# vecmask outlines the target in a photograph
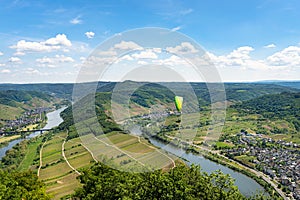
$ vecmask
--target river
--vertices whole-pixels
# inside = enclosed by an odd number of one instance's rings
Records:
[[[253,195],[258,192],[262,192],[266,193],[263,187],[256,182],[256,181],[245,175],[241,173],[235,171],[227,167],[207,159],[200,155],[196,155],[192,153],[186,153],[186,151],[182,149],[172,145],[167,145],[164,143],[158,140],[153,137],[150,137],[149,139],[151,143],[155,146],[159,147],[164,150],[172,154],[185,159],[185,162],[189,165],[193,164],[198,165],[200,165],[202,170],[208,173],[209,173],[213,172],[217,170],[221,170],[224,174],[228,174],[233,178],[235,179],[235,184],[239,189],[242,194],[248,197],[252,196]],[[129,131],[133,134],[136,135],[141,135],[142,133],[139,128],[135,127]]]
[[[46,129],[50,129],[53,128],[63,122],[63,120],[60,116],[60,113],[67,107],[63,107],[59,109],[51,112],[47,113],[47,122],[44,128]],[[40,135],[40,131],[36,131],[27,136],[26,137],[25,139],[23,138],[17,139],[10,142],[9,143],[7,146],[0,148],[0,161],[5,155],[6,151],[10,149],[14,146],[22,141],[26,139],[29,139],[37,136]]]
[[[191,153],[187,153],[183,150],[179,148],[172,145],[167,145],[164,143],[160,141],[153,138],[149,138],[150,142],[154,145],[158,147],[179,157],[181,157],[187,160],[186,163],[189,165],[193,164],[200,165],[202,170],[206,172],[210,173],[217,170],[221,170],[224,174],[230,174],[235,180],[235,184],[239,189],[242,194],[249,197],[257,192],[265,192],[264,188],[260,185],[254,180],[247,176],[241,173],[235,171],[227,167],[220,164],[214,162],[199,155],[196,155]]]
[[[150,137],[150,142],[154,145],[162,149],[175,155],[183,158],[187,160],[187,164],[191,165],[192,164],[200,165],[202,170],[206,172],[210,173],[214,171],[219,170],[226,174],[230,174],[235,180],[235,184],[239,189],[242,194],[246,196],[250,196],[254,194],[259,191],[263,192],[265,191],[262,186],[260,186],[257,182],[243,174],[238,172],[236,172],[225,166],[218,164],[203,157],[198,155],[195,155],[191,153],[187,153],[183,150],[174,146],[168,145],[160,141]],[[64,120],[60,117],[60,113],[66,108],[64,107],[54,111],[47,114],[47,118],[48,118],[46,126],[43,128],[50,129],[54,127],[59,125]],[[9,142],[8,146],[0,148],[0,160],[4,156],[6,151],[10,149],[15,145],[25,139],[18,139],[13,141]],[[26,140],[37,136],[41,133],[39,131],[33,133],[26,137]],[[135,130],[134,131],[136,135],[140,135],[142,132]]]

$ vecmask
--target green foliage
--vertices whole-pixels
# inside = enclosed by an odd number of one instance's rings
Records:
[[[158,170],[152,172],[142,173],[130,173],[116,170],[102,164],[96,164],[90,169],[83,172],[83,173],[79,178],[84,188],[77,189],[74,196],[83,199],[164,199],[205,199],[209,200],[218,199],[231,200],[248,199],[241,194],[233,183],[233,179],[228,176],[230,175],[225,175],[220,172],[216,172],[209,175],[203,172],[201,172],[199,166],[191,166],[190,168],[183,165],[180,165],[169,171],[165,172]],[[258,194],[257,199],[262,198]]]
[[[44,93],[33,91],[19,91],[11,90],[8,90],[4,91],[0,91],[0,104],[9,105],[7,106],[17,107],[18,105],[18,103],[27,102],[33,99],[33,98],[37,98],[50,102],[51,96]]]
[[[25,140],[20,143],[16,145],[11,149],[6,152],[5,156],[1,159],[0,164],[0,169],[4,169],[8,171],[16,170],[21,162],[24,158],[26,151],[26,149],[28,145],[28,141],[26,140]]]
[[[1,171],[0,172],[0,199],[7,200],[18,200],[22,199],[39,200],[46,200],[50,199],[50,196],[46,193],[44,185],[41,181],[39,181],[37,176],[31,172],[27,171],[23,172],[13,172],[9,173]]]
[[[73,84],[68,84],[64,83],[52,84],[47,83],[43,84],[1,84],[0,87],[0,91],[5,90],[9,90],[28,91],[32,91],[46,93],[52,95],[53,93],[56,97],[63,98],[71,98],[71,96],[73,88]]]
[[[252,114],[260,114],[269,119],[283,119],[292,123],[297,131],[300,131],[300,93],[292,93],[284,92],[280,94],[275,94],[267,95],[254,99],[237,104],[231,107],[238,109],[240,113],[241,112]],[[279,130],[275,128],[273,133],[281,133],[285,130]]]

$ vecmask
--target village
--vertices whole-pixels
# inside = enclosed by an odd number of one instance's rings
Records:
[[[248,164],[239,160],[236,161],[253,168],[253,166],[258,170],[269,176],[269,177],[278,182],[283,189],[286,193],[291,195],[295,200],[300,200],[300,154],[299,145],[295,144],[291,142],[287,142],[280,140],[276,141],[270,138],[263,138],[262,135],[254,135],[242,132],[238,134],[239,140],[236,142],[239,147],[230,149],[226,149],[221,151],[224,155],[230,158],[235,160],[236,156],[246,155],[253,159],[249,160],[253,165],[251,166]]]
[[[19,117],[17,119],[11,120],[4,120],[0,119],[0,123],[2,123],[2,125],[0,128],[0,136],[3,136],[14,131],[19,130],[29,125],[34,124],[40,123],[45,115],[46,112],[50,110],[50,108],[46,107],[40,107],[25,112]]]

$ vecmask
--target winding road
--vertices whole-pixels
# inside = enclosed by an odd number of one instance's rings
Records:
[[[189,144],[190,145],[197,148],[211,153],[216,154],[221,157],[232,162],[237,165],[244,169],[245,169],[256,175],[258,177],[262,177],[262,179],[271,185],[276,192],[285,200],[289,200],[290,198],[286,196],[284,192],[280,189],[278,187],[279,183],[274,183],[272,179],[263,173],[255,170],[234,160],[231,159],[219,153],[219,151],[214,151],[210,149],[206,148],[205,147],[194,144],[192,142],[188,142]],[[175,137],[167,136],[169,138],[173,140]],[[176,138],[178,140],[182,142],[186,142],[178,138]]]

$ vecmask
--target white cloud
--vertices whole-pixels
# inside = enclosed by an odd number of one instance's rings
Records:
[[[107,57],[112,56],[116,56],[117,54],[118,53],[113,50],[109,50],[107,51],[102,51],[98,52],[98,55],[101,56],[109,56]]]
[[[17,57],[10,57],[9,60],[9,62],[16,63],[20,63],[21,61],[21,59]]]
[[[185,15],[189,14],[193,12],[193,9],[189,8],[189,9],[182,10],[179,12],[181,15]]]
[[[127,50],[138,50],[143,49],[143,48],[134,42],[130,41],[122,41],[119,43],[114,45],[114,49]]]
[[[263,47],[265,48],[275,48],[276,46],[276,45],[272,43],[273,44],[270,44]]]
[[[268,57],[267,58],[266,60],[269,65],[274,66],[285,66],[296,67],[296,66],[300,67],[300,47],[296,46],[290,46]]]
[[[95,35],[95,33],[90,31],[88,32],[85,33],[85,34],[87,38],[92,39]]]
[[[63,63],[67,63],[74,62],[74,59],[73,58],[62,55],[57,55],[54,57],[50,57],[44,56],[46,57],[36,59],[36,62],[43,65],[40,66],[54,67],[57,67],[57,65]]]
[[[250,58],[249,53],[250,55],[250,52],[254,50],[252,47],[248,46],[243,46],[241,47],[240,47],[230,53],[227,57],[230,59],[248,59]]]
[[[26,54],[24,52],[18,51],[13,54],[15,56],[24,56]]]
[[[49,39],[44,42],[45,45],[54,46],[72,46],[72,44],[70,40],[68,40],[66,35],[64,34],[57,34],[55,38],[51,38]]]
[[[16,45],[10,46],[10,48],[15,49],[17,54],[21,54],[25,52],[25,51],[34,52],[48,52],[58,50],[63,50],[64,47],[68,47],[72,46],[72,44],[65,34],[59,34],[55,36],[57,37],[47,39],[46,41],[36,42],[27,41],[23,40],[18,41]],[[22,53],[17,53],[20,52]]]
[[[276,73],[280,75],[281,73],[290,71],[300,67],[300,47],[296,46],[290,46],[263,59],[256,59],[250,56],[250,52],[254,50],[253,48],[248,46],[243,46],[245,47],[240,47],[230,53],[226,55],[217,56],[211,53],[207,53],[217,68],[222,69],[228,68],[229,69],[234,70],[234,68],[237,70],[242,70],[247,71],[251,70],[257,73],[263,73],[260,71],[268,71],[268,73]]]
[[[3,63],[0,63],[0,67],[3,67],[7,65]]]
[[[170,30],[173,32],[180,30],[182,28],[179,26],[175,27]]]
[[[27,68],[25,71],[26,74],[33,75],[41,74],[39,70],[31,68]]]
[[[119,60],[126,60],[130,61],[134,60],[133,57],[130,56],[130,55],[126,55],[124,56]]]
[[[157,59],[158,57],[152,50],[148,49],[146,49],[146,50],[139,53],[136,53],[132,54],[132,57],[136,59]]]
[[[0,56],[4,55],[0,50]]]
[[[76,17],[71,20],[70,19],[70,23],[75,25],[80,24],[82,24],[83,21],[79,18],[81,18],[81,16],[78,16]]]
[[[189,64],[186,61],[175,55],[171,55],[170,57],[164,59],[160,59],[152,60],[152,63],[160,65],[179,66],[184,67],[182,66],[186,66]]]
[[[6,73],[10,73],[12,72],[8,69],[5,69],[1,70],[1,73],[8,74]]]
[[[148,64],[148,62],[141,60],[140,59],[137,63],[140,65],[144,65]]]
[[[217,56],[211,53],[208,53],[208,55],[212,60],[217,67],[237,66],[243,66],[247,65],[250,59],[250,52],[254,50],[252,47],[248,46],[243,46],[234,50],[228,54],[227,55]]]
[[[183,42],[179,45],[174,47],[168,47],[165,49],[171,53],[178,54],[184,54],[197,53],[198,51],[191,43],[187,42]]]

